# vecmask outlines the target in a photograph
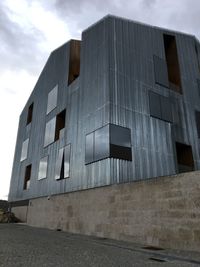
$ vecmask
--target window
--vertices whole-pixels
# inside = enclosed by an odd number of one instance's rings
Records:
[[[24,184],[23,189],[26,190],[30,188],[30,184],[31,172],[32,165],[28,165],[28,167],[27,165],[25,171]]]
[[[105,125],[107,126],[102,127],[91,133],[87,135],[86,136],[85,156],[85,162],[86,164],[89,163],[104,159],[109,157],[109,125]]]
[[[43,157],[40,161],[39,166],[38,181],[39,180],[43,179],[47,177],[47,172],[48,160],[48,156],[45,156],[47,157]]]
[[[58,180],[68,178],[70,177],[70,160],[71,146],[70,144],[60,149],[59,150],[58,156],[56,164],[56,168],[55,179]]]
[[[20,161],[22,161],[26,159],[27,158],[28,150],[29,139],[27,139],[23,142],[22,147],[21,156]]]
[[[151,91],[149,91],[149,101],[150,115],[153,117],[169,122],[173,122],[172,113],[172,105],[169,98],[167,97],[165,97]]]
[[[57,141],[60,137],[60,131],[65,128],[65,122],[66,114],[66,110],[63,110],[63,111],[59,113],[56,117],[56,123],[55,132],[55,136],[54,141]]]
[[[179,65],[178,58],[177,48],[176,43],[175,36],[164,34],[163,36],[164,40],[164,44],[166,60],[167,63],[168,77],[170,85],[170,88],[180,93],[181,93],[181,81]]]
[[[33,103],[29,106],[27,118],[27,124],[26,122],[27,125],[32,122],[33,108]]]
[[[131,161],[132,160],[131,141],[131,132],[129,128],[125,128],[117,125],[111,124],[110,125],[110,157],[115,158]]]
[[[47,106],[47,110],[46,114],[50,113],[52,110],[56,108],[57,104],[57,99],[58,89],[58,85],[57,85],[49,92],[48,97]]]
[[[179,173],[183,172],[192,171],[194,170],[194,162],[193,158],[192,149],[190,145],[188,145],[176,142],[176,151],[178,167],[178,171]]]
[[[199,111],[195,111],[196,126],[197,128],[198,138],[200,138],[200,112]]]
[[[168,74],[166,61],[160,58],[159,57],[154,55],[153,58],[154,66],[155,78],[155,82],[160,85],[167,87],[169,87]]]
[[[44,147],[54,142],[55,134],[56,118],[55,116],[53,119],[52,119],[46,123],[45,134],[44,143]]]
[[[80,46],[81,42],[76,40],[72,40],[70,43],[70,49],[69,64],[68,81],[68,85],[69,85],[79,76],[80,70]]]
[[[61,136],[61,130],[65,128],[65,124],[66,110],[61,111],[56,117],[52,118],[51,120],[46,123],[45,134],[44,143],[44,147],[58,140]]]
[[[132,161],[131,142],[131,134],[130,129],[119,126],[117,125],[109,124],[105,126],[98,129],[93,132],[86,135],[85,152],[85,164],[87,164],[107,158],[115,158]]]

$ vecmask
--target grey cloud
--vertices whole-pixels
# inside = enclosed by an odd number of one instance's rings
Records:
[[[31,32],[27,32],[19,25],[15,22],[10,19],[8,15],[10,11],[5,7],[1,1],[0,8],[0,29],[1,39],[0,54],[1,58],[0,65],[0,70],[2,71],[7,69],[12,70],[25,70],[32,74],[38,74],[39,69],[41,69],[41,58],[44,57],[44,52],[42,52],[39,46],[40,43],[44,38],[42,34],[39,30],[32,28]]]
[[[200,32],[199,28],[200,20],[200,2],[195,0],[175,0],[177,1],[165,0],[161,1],[155,0],[112,0],[114,1],[90,0],[54,0],[54,2],[43,0],[43,5],[52,12],[56,12],[63,20],[71,26],[71,34],[76,36],[76,30],[83,30],[91,24],[107,14],[111,14],[124,17],[162,27],[168,27],[173,30],[181,30],[195,35],[200,38]]]

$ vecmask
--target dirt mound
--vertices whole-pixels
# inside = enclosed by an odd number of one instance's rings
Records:
[[[6,211],[5,211],[2,209],[0,209],[0,223],[16,223],[21,221],[17,218],[15,216],[13,213]]]

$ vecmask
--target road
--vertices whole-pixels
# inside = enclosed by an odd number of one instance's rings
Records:
[[[99,267],[108,267],[112,266],[116,267],[120,266],[124,267],[129,266],[140,267],[163,266],[179,266],[183,267],[190,266],[200,266],[200,253],[176,251],[174,250],[155,250],[152,248],[145,248],[140,245],[127,242],[117,241],[102,238],[92,237],[45,229],[35,228],[21,224],[0,224],[0,267],[41,267],[45,266],[50,267],[70,266]]]

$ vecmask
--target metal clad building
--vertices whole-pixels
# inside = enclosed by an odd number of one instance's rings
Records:
[[[199,42],[194,36],[155,27],[109,15],[84,31],[81,41],[72,40],[52,52],[39,78],[37,83],[20,116],[19,126],[9,196],[9,201],[13,202],[112,184],[144,179],[200,169],[199,141],[200,135],[200,46]]]

